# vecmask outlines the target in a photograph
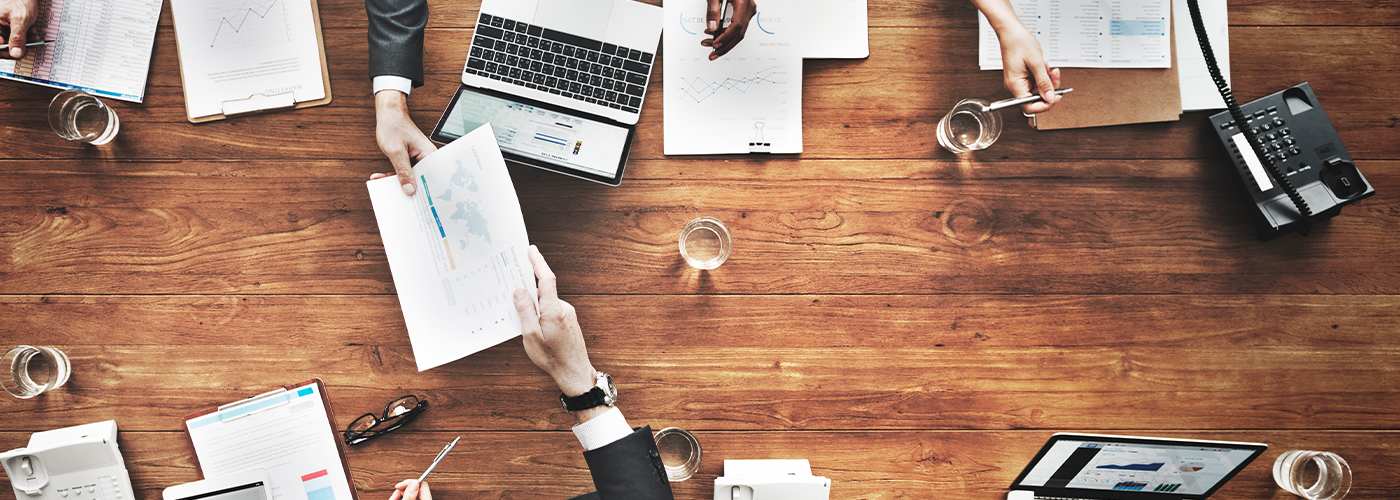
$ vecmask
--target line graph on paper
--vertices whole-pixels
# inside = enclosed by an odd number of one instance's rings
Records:
[[[687,99],[698,104],[718,94],[727,93],[747,94],[765,87],[776,87],[785,84],[786,73],[782,71],[782,66],[772,66],[765,69],[754,72],[752,76],[747,76],[738,78],[726,77],[721,80],[699,77],[681,78],[680,90]]]
[[[224,51],[249,48],[272,44],[278,44],[292,39],[291,29],[287,21],[286,0],[207,0],[206,5],[206,16],[211,36],[210,47],[217,51]]]

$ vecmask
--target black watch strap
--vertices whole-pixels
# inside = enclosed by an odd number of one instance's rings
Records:
[[[602,388],[594,386],[590,391],[575,397],[568,397],[561,393],[560,400],[567,412],[574,412],[588,409],[603,405],[606,403],[606,393]]]

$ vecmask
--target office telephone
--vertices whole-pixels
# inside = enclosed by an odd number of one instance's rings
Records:
[[[0,453],[0,462],[11,482],[16,500],[126,500],[134,497],[128,473],[116,441],[118,429],[114,420],[40,432],[32,435],[27,447]]]
[[[1255,215],[1260,240],[1266,241],[1294,231],[1307,236],[1313,222],[1338,215],[1343,206],[1354,204],[1376,193],[1357,168],[1310,86],[1306,82],[1242,105],[1237,104],[1219,69],[1207,37],[1197,0],[1188,0],[1188,6],[1207,66],[1227,106],[1227,111],[1210,116],[1212,127],[1225,147],[1256,207]]]

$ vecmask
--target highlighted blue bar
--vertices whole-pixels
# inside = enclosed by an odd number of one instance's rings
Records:
[[[1165,21],[1157,20],[1111,20],[1109,34],[1116,36],[1161,36],[1165,34],[1166,26]]]
[[[545,142],[562,146],[566,145],[563,139],[556,138],[541,134],[536,133],[535,139]]]
[[[438,214],[435,209],[435,207],[429,207],[432,213],[442,238],[446,238],[445,232],[439,218]]]

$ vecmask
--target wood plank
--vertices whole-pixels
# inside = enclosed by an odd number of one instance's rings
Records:
[[[722,474],[724,459],[803,458],[810,460],[814,474],[832,479],[832,498],[888,499],[965,497],[970,498],[998,498],[1048,437],[1050,431],[902,431],[886,432],[830,431],[822,432],[697,432],[705,454],[698,473],[689,481],[672,484],[678,499],[711,499],[714,479]],[[431,457],[431,451],[461,433],[464,439],[435,471],[431,483],[436,498],[565,498],[591,490],[593,485],[575,438],[567,432],[402,432],[348,450],[348,459],[361,500],[385,499],[396,482],[419,474]],[[1265,442],[1272,447],[1217,493],[1222,498],[1251,499],[1295,499],[1274,484],[1269,469],[1281,452],[1293,449],[1322,449],[1338,453],[1350,463],[1355,479],[1347,499],[1390,499],[1400,483],[1391,471],[1400,464],[1393,451],[1395,431],[1254,431],[1248,430],[1169,432],[1142,428],[1139,433],[1187,438]],[[139,500],[157,500],[164,488],[196,479],[193,454],[183,436],[176,432],[135,432],[122,429],[119,440]],[[0,431],[0,446],[10,449],[22,446],[29,434]]]
[[[1229,22],[1233,26],[1387,26],[1400,24],[1400,12],[1391,1],[1373,0],[1363,2],[1343,0],[1308,0],[1281,4],[1264,0],[1237,0],[1230,2]],[[909,2],[893,0],[874,0],[867,3],[868,23],[871,28],[927,28],[942,29],[971,27],[975,21],[976,11],[971,2],[941,2],[935,1]],[[479,2],[470,3],[430,0],[430,28],[469,28],[474,26],[479,10]],[[321,22],[326,27],[341,27],[366,28],[367,20],[363,2],[358,0],[324,0],[319,2]],[[164,28],[172,25],[169,9],[164,9],[160,24]],[[638,0],[655,5],[661,4],[658,0]],[[1351,14],[1362,9],[1368,14],[1362,16]]]
[[[124,127],[115,144],[101,148],[68,144],[49,132],[44,111],[52,90],[8,81],[0,90],[0,111],[16,119],[0,123],[0,134],[26,138],[8,143],[10,158],[260,159],[265,158],[332,159],[382,159],[373,136],[374,126],[363,29],[325,29],[328,51],[334,54],[331,73],[336,100],[328,106],[194,126],[186,122],[173,38],[167,29],[158,36],[146,104],[113,103]],[[880,29],[872,31],[872,58],[864,61],[820,61],[807,64],[804,81],[804,158],[956,158],[938,146],[932,132],[942,114],[961,97],[1003,95],[999,73],[976,71],[974,29],[924,30]],[[1238,29],[1232,36],[1232,76],[1239,98],[1246,101],[1303,81],[1311,82],[1355,158],[1400,159],[1400,145],[1391,139],[1396,118],[1372,110],[1389,108],[1389,96],[1400,94],[1400,81],[1356,78],[1354,68],[1366,67],[1371,74],[1400,73],[1400,61],[1372,48],[1375,40],[1400,40],[1400,28],[1294,28],[1260,27]],[[1204,113],[1188,113],[1181,121],[1076,131],[1036,132],[1019,123],[1009,124],[995,148],[975,155],[973,159],[1163,158],[1220,159],[1222,150],[1208,130]],[[431,129],[457,86],[471,30],[434,30],[428,34],[428,84],[413,93],[414,118],[423,129]],[[662,86],[652,86],[631,157],[638,159],[662,159]],[[1275,54],[1290,54],[1286,69]]]
[[[615,375],[625,396],[621,406],[636,419],[701,430],[1124,428],[1184,429],[1282,428],[1379,429],[1400,426],[1400,377],[1391,367],[1400,348],[1389,343],[1382,346],[1317,348],[1257,343],[1243,348],[1203,349],[1190,344],[1065,347],[982,346],[978,333],[959,332],[916,337],[923,341],[885,347],[790,347],[787,340],[814,332],[769,330],[770,342],[758,347],[674,343],[666,330],[595,339],[590,346],[591,363]],[[417,372],[410,347],[395,345],[141,345],[57,345],[72,359],[74,376],[62,390],[1,408],[0,430],[31,430],[38,415],[46,425],[70,425],[116,417],[131,430],[162,430],[199,409],[264,392],[265,388],[320,377],[325,381],[342,425],[406,393],[424,397],[434,405],[432,429],[507,430],[567,430],[573,420],[557,407],[557,387],[531,363],[515,339],[462,360],[422,373]]]
[[[962,350],[1019,347],[1191,348],[1225,351],[1277,346],[1323,351],[1358,348],[1388,350],[1398,347],[1391,333],[1400,329],[1400,298],[1392,296],[1264,295],[1186,295],[1079,296],[1019,295],[922,296],[810,295],[784,296],[629,296],[607,295],[564,296],[578,310],[582,329],[597,352],[644,341],[660,346],[711,346],[717,350],[765,348],[781,335],[784,347],[805,349],[888,348],[914,344]],[[38,345],[80,345],[96,337],[113,346],[376,346],[401,348],[410,345],[395,296],[0,296],[0,324],[6,324],[7,335]]]
[[[1040,171],[1035,163],[997,163],[986,171],[1007,171],[999,178],[943,179],[954,167],[942,162],[909,163],[902,168],[935,172],[922,179],[886,179],[878,164],[852,170],[851,176],[870,175],[876,179],[837,180],[850,163],[772,162],[732,164],[737,173],[721,184],[693,175],[661,180],[688,167],[667,162],[640,162],[639,169],[661,172],[612,189],[525,168],[515,169],[529,232],[564,277],[564,293],[641,293],[645,294],[734,293],[1294,293],[1395,294],[1400,290],[1400,255],[1366,251],[1389,243],[1396,214],[1394,198],[1379,196],[1317,226],[1314,237],[1291,236],[1264,245],[1256,241],[1235,181],[1217,164],[1087,162]],[[91,175],[72,165],[58,167],[68,191],[45,188],[55,178],[39,164],[0,187],[0,223],[0,294],[137,293],[392,294],[392,281],[361,180],[372,165],[356,162],[356,173],[335,162],[299,166],[339,172],[338,176],[270,177],[289,164],[266,164],[227,171],[228,163],[189,162],[140,165],[128,175],[112,175],[126,163]],[[702,213],[724,219],[736,237],[735,253],[724,267],[704,274],[684,266],[675,249],[675,235],[684,222]],[[1381,193],[1400,191],[1397,162],[1366,162],[1367,177]],[[788,178],[760,179],[764,172],[789,168]],[[796,178],[806,170],[829,172],[807,182]],[[779,261],[785,267],[775,276],[770,265]],[[1106,178],[1083,177],[1102,169]]]

